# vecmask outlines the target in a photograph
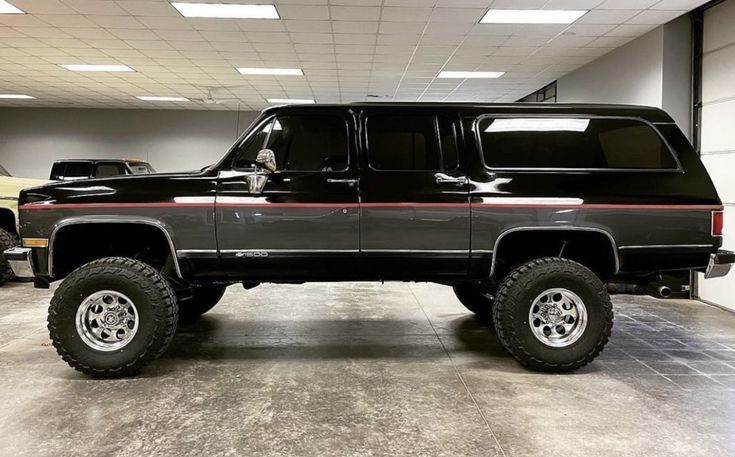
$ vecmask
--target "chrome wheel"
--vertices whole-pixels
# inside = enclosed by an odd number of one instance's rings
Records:
[[[137,309],[132,301],[125,295],[115,291],[105,290],[94,293],[82,301],[76,313],[76,328],[79,335],[86,345],[96,350],[103,351],[114,351],[124,347],[132,340],[138,330],[139,320]]]
[[[532,303],[529,313],[529,324],[534,335],[539,341],[548,346],[558,348],[566,347],[577,341],[582,335],[587,325],[588,318],[586,307],[580,297],[570,290],[563,288],[553,288],[545,291],[538,295]]]

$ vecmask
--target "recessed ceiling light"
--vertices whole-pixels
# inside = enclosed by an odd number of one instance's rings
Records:
[[[98,65],[76,64],[64,64],[59,66],[71,71],[84,72],[134,72],[133,69],[125,65]]]
[[[523,24],[569,24],[574,22],[589,11],[587,10],[522,10],[490,9],[479,22],[482,23],[500,23]]]
[[[0,99],[24,99],[26,100],[31,99],[35,99],[35,97],[29,95],[21,94],[0,94]]]
[[[296,68],[252,68],[238,67],[237,70],[240,73],[244,75],[299,75],[299,76],[303,75],[302,69]]]
[[[144,101],[152,101],[157,102],[155,101],[166,102],[186,102],[190,101],[188,98],[179,96],[136,96],[137,99]]]
[[[25,12],[14,6],[10,4],[6,1],[4,0],[0,0],[0,14],[25,14]]]
[[[275,98],[268,98],[267,101],[271,104],[315,104],[315,100],[311,99],[297,99]]]
[[[505,72],[479,71],[441,71],[437,77],[443,79],[450,79],[448,78],[457,79],[493,79],[501,77]]]
[[[240,4],[198,3],[185,3],[173,2],[171,3],[184,17],[203,18],[234,18],[257,19],[280,19],[277,11],[274,5]]]

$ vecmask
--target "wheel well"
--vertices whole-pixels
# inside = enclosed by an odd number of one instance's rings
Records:
[[[15,220],[15,215],[11,210],[7,209],[0,209],[0,228],[17,235]]]
[[[514,268],[535,258],[544,257],[560,257],[576,261],[590,269],[604,280],[615,274],[618,267],[616,248],[613,240],[607,235],[601,232],[593,231],[565,230],[521,230],[502,235],[497,244],[494,254],[493,277],[502,278]]]
[[[51,264],[53,276],[58,279],[66,276],[75,269],[93,260],[106,257],[127,257],[143,261],[166,275],[172,276],[176,274],[173,253],[167,237],[161,229],[151,225],[131,223],[84,223],[61,227],[53,237]]]

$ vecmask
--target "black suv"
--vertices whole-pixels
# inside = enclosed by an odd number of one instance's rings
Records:
[[[218,163],[197,173],[125,177],[46,185],[20,193],[20,233],[24,247],[5,252],[19,273],[32,264],[37,288],[63,278],[50,304],[48,326],[53,344],[66,363],[83,372],[100,378],[134,374],[166,349],[181,318],[194,318],[215,306],[228,284],[241,283],[248,289],[262,282],[353,281],[373,280],[429,281],[453,286],[461,302],[473,312],[492,319],[503,346],[525,366],[541,371],[572,371],[592,361],[608,342],[614,315],[605,283],[646,284],[663,272],[694,269],[712,277],[726,275],[735,257],[722,249],[722,204],[701,161],[673,120],[661,110],[641,107],[589,105],[359,104],[351,105],[275,107],[264,112]]]
[[[64,181],[95,178],[101,178],[126,175],[134,175],[155,173],[155,171],[149,163],[138,160],[116,159],[62,159],[53,163],[49,179],[55,181]]]

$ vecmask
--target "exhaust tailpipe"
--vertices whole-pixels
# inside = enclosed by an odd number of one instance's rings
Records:
[[[654,282],[646,285],[645,290],[651,295],[658,298],[668,298],[672,295],[672,290],[668,287],[659,283]]]

